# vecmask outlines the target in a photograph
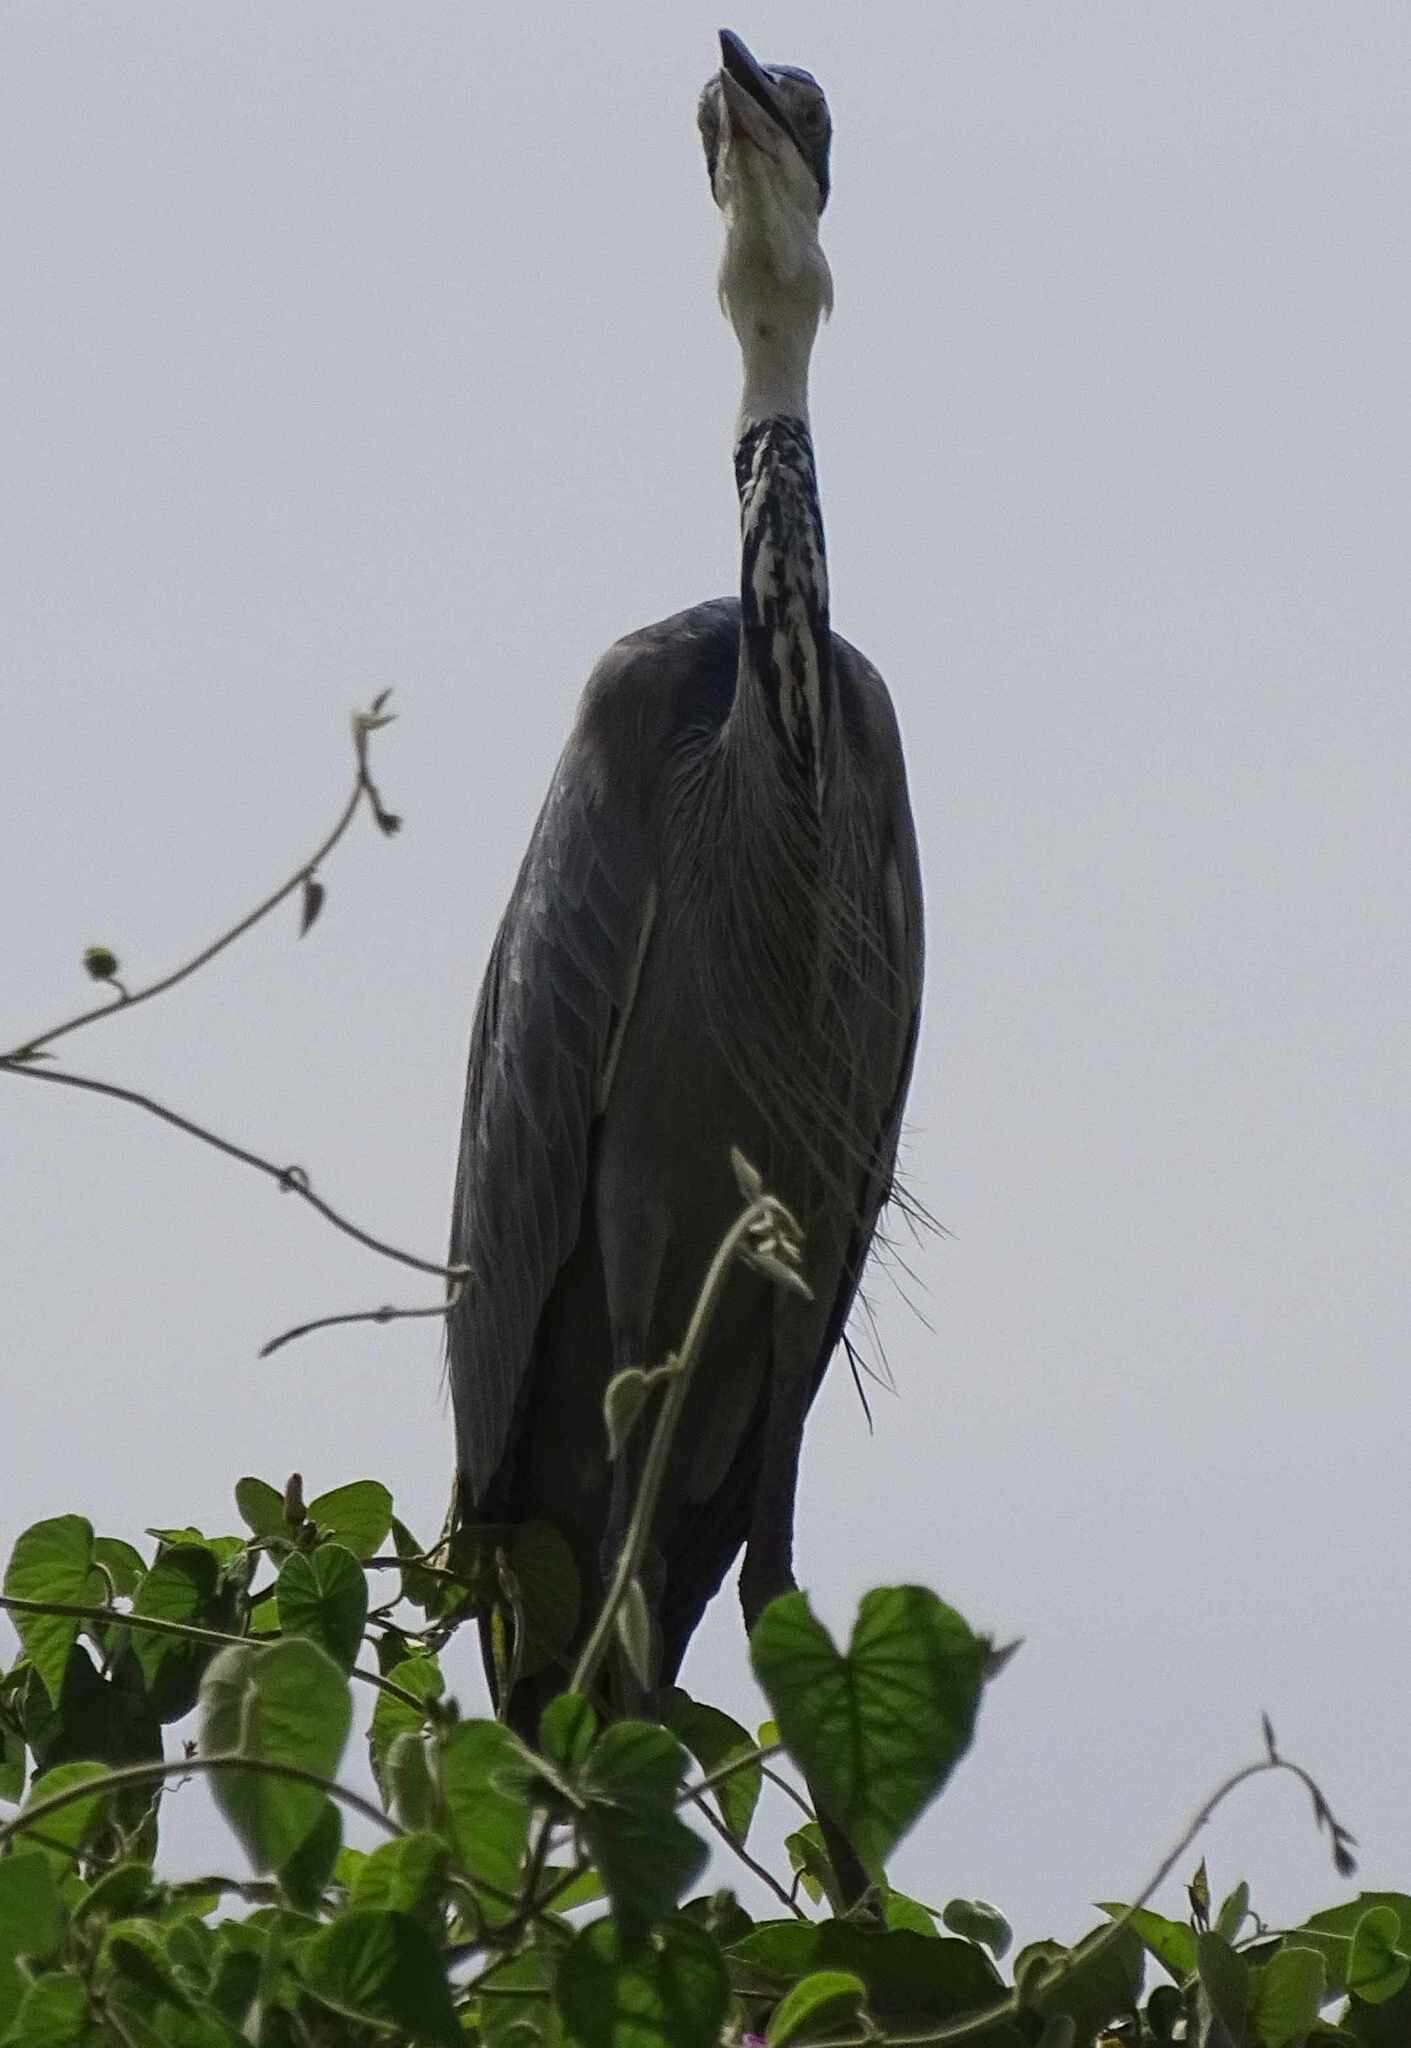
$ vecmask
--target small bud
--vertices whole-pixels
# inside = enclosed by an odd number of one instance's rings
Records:
[[[325,900],[326,889],[314,875],[306,874],[303,879],[299,937],[305,937],[317,918]]]
[[[635,1677],[644,1688],[649,1689],[653,1682],[653,1630],[650,1612],[640,1580],[634,1576],[627,1586],[624,1598],[616,1616],[616,1633]]]
[[[763,1180],[757,1168],[736,1148],[732,1146],[730,1157],[737,1187],[742,1198],[747,1202],[757,1202],[763,1193]]]
[[[83,955],[83,965],[89,976],[97,982],[111,982],[117,976],[119,969],[118,959],[109,948],[99,945],[87,947]]]

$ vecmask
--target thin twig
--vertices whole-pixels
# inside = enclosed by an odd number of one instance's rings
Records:
[[[757,1764],[763,1766],[768,1759],[781,1753],[784,1745],[778,1743],[741,1753],[684,1789],[677,1799],[678,1806],[697,1799],[702,1795],[714,1791],[722,1784],[742,1770]],[[775,1773],[765,1771],[764,1775],[775,1778]],[[808,1808],[809,1818],[813,1818],[812,1810]]]
[[[723,1238],[711,1263],[657,1415],[629,1525],[602,1608],[573,1672],[569,1689],[587,1696],[613,1637],[617,1619],[645,1556],[672,1444],[694,1370],[730,1270],[751,1234],[771,1224],[778,1209],[766,1195],[751,1200]]]
[[[766,1767],[763,1774],[765,1778],[792,1800],[807,1820],[812,1821],[817,1818],[808,1801],[784,1775]]]
[[[1332,1819],[1318,1785],[1304,1768],[1272,1753],[1231,1773],[1203,1803],[1135,1900],[1078,1953],[1074,1953],[1033,1985],[1026,1984],[1026,2003],[1053,1993],[1076,1969],[1085,1968],[1120,1935],[1165,1882],[1227,1797],[1248,1781],[1268,1772],[1288,1771],[1310,1791],[1320,1821]],[[955,2022],[914,2033],[869,2032],[837,2037],[832,2048],[953,2048],[953,2044],[976,2038],[1000,2022],[1013,2017],[1021,2010],[1017,1991],[1005,1999]]]
[[[336,822],[312,855],[284,882],[243,917],[181,965],[147,985],[128,991],[119,984],[118,1001],[96,1005],[26,1040],[22,1045],[0,1058],[0,1066],[31,1061],[41,1049],[94,1022],[137,1007],[184,982],[267,917],[313,874],[342,840],[363,800],[367,800],[380,820],[387,815],[370,777],[367,764],[367,734],[379,722],[387,722],[379,707],[372,714],[355,713],[353,722],[356,769],[353,787]]]
[[[700,1811],[712,1829],[738,1859],[780,1902],[786,1910],[800,1920],[808,1921],[809,1917],[769,1869],[749,1852],[743,1842],[713,1809],[705,1798],[696,1793],[687,1796]]]
[[[282,1191],[295,1193],[336,1229],[368,1249],[410,1269],[454,1282],[464,1280],[469,1270],[463,1266],[450,1266],[421,1258],[367,1232],[315,1194],[304,1169],[294,1164],[282,1165],[226,1139],[141,1092],[92,1077],[32,1064],[0,1059],[0,1070],[28,1079],[97,1094],[132,1105],[274,1181]]]
[[[274,1181],[282,1191],[294,1192],[335,1228],[369,1250],[411,1269],[452,1283],[454,1291],[445,1305],[379,1311],[319,1319],[272,1341],[262,1356],[310,1330],[331,1324],[366,1320],[383,1322],[417,1316],[445,1316],[467,1276],[467,1269],[417,1257],[362,1229],[314,1193],[308,1173],[296,1164],[282,1164],[240,1145],[134,1088],[38,1064],[46,1048],[76,1031],[157,998],[190,978],[271,914],[299,888],[306,888],[306,929],[323,898],[316,871],[343,838],[360,806],[366,803],[383,834],[395,832],[400,822],[386,807],[368,769],[370,734],[390,721],[383,692],[367,712],[354,713],[352,724],[356,768],[353,786],[336,821],[311,856],[259,904],[178,967],[133,990],[118,981],[111,954],[102,963],[115,970],[103,977],[117,992],[117,1000],[93,1006],[33,1036],[0,1057],[0,1071],[98,1095],[129,1104]]]
[[[268,1358],[286,1345],[322,1330],[358,1324],[381,1324],[414,1319],[444,1319],[453,1311],[463,1292],[464,1278],[456,1278],[445,1299],[438,1304],[412,1307],[383,1306],[372,1310],[331,1314],[314,1319],[286,1330],[264,1344],[257,1355],[262,1359]]]
[[[164,1634],[214,1646],[260,1647],[267,1641],[282,1640],[278,1637],[242,1636],[164,1618],[105,1607],[58,1602],[41,1602],[0,1594],[0,1609],[23,1613],[62,1617]],[[354,1665],[348,1674],[395,1698],[421,1713],[426,1703],[416,1695],[378,1673]]]
[[[127,1788],[187,1776],[214,1775],[224,1771],[251,1772],[311,1785],[332,1797],[391,1836],[401,1838],[406,1832],[397,1821],[359,1794],[300,1766],[235,1754],[222,1754],[210,1757],[148,1762],[116,1768],[99,1779],[86,1779],[45,1797],[0,1827],[0,1853],[14,1839],[62,1809],[85,1798],[103,1797]]]

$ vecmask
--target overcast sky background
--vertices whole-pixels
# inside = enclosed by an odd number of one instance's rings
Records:
[[[1407,1599],[1408,671],[1411,666],[1411,15],[1404,3],[759,5],[733,22],[763,57],[807,63],[829,91],[838,135],[826,232],[838,307],[815,358],[814,417],[839,625],[888,675],[906,736],[928,896],[930,977],[907,1149],[912,1187],[954,1234],[913,1250],[919,1318],[885,1280],[874,1289],[897,1396],[876,1395],[871,1438],[844,1370],[820,1398],[805,1459],[799,1565],[823,1615],[843,1630],[869,1585],[919,1578],[1022,1652],[989,1695],[975,1752],[895,1860],[896,1880],[928,1898],[987,1895],[1029,1936],[1079,1933],[1093,1899],[1133,1893],[1213,1780],[1258,1752],[1261,1708],[1362,1840],[1367,1884],[1411,1881]],[[634,0],[526,11],[439,4],[9,4],[0,12],[0,217],[7,299],[0,345],[0,1037],[17,1041],[85,1001],[81,948],[105,941],[137,982],[182,958],[311,851],[347,788],[347,711],[392,684],[402,719],[376,745],[399,840],[361,825],[328,869],[324,918],[302,946],[291,911],[186,989],[65,1047],[69,1064],[145,1088],[311,1174],[371,1228],[435,1257],[444,1246],[470,1009],[496,921],[589,664],[617,634],[733,584],[735,347],[713,299],[718,233],[693,126],[718,17]],[[419,1296],[415,1278],[359,1252],[265,1183],[124,1109],[0,1077],[4,1412],[0,1540],[63,1510],[132,1538],[147,1520],[233,1527],[236,1477],[385,1478],[417,1533],[438,1527],[451,1465],[437,1333],[426,1323],[319,1338],[257,1364],[260,1342],[309,1314]],[[1340,1894],[1297,1788],[1262,1779],[1204,1841],[1217,1891],[1244,1875],[1271,1922]],[[693,1691],[756,1718],[734,1593],[719,1600],[687,1661]],[[196,1856],[218,1839],[193,1789],[171,1807]],[[484,1699],[469,1639],[451,1653],[462,1700]]]

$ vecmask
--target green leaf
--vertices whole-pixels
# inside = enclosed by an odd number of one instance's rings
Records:
[[[1342,2016],[1341,2023],[1344,2033],[1362,2048],[1404,2048],[1411,2039],[1411,1985],[1407,1985],[1388,2002],[1377,2006],[1353,1999]]]
[[[407,1835],[385,1843],[365,1857],[357,1869],[351,1888],[351,1904],[358,1909],[396,1911],[417,1916],[439,1896],[448,1861],[446,1845],[438,1836],[426,1832]]]
[[[558,2048],[564,2039],[562,2024],[552,2000],[555,1976],[555,1959],[552,1952],[531,1948],[502,1961],[495,1969],[492,1992],[487,1985],[479,1999],[480,2048]]]
[[[191,2002],[176,1977],[161,1936],[148,1922],[138,1919],[126,1919],[117,1922],[107,1930],[103,1952],[112,1970],[148,1997],[185,2011],[190,2011]]]
[[[92,1885],[74,1907],[75,1921],[93,1918],[123,1918],[152,1912],[161,1896],[155,1885],[151,1866],[141,1862],[124,1862],[109,1870]]]
[[[326,1799],[318,1819],[295,1851],[280,1868],[280,1883],[291,1905],[301,1911],[316,1915],[342,1845],[342,1819],[339,1807],[332,1799]]]
[[[66,1515],[38,1522],[24,1531],[15,1544],[4,1578],[4,1592],[13,1598],[74,1605],[87,1604],[94,1540],[91,1524],[80,1516]],[[73,1618],[12,1612],[10,1619],[54,1706],[58,1705],[69,1653],[76,1640],[80,1624]]]
[[[1221,1904],[1215,1923],[1215,1931],[1232,1944],[1237,1940],[1249,1911],[1249,1885],[1242,1881],[1233,1888]]]
[[[287,1636],[305,1636],[321,1645],[346,1672],[351,1670],[361,1645],[368,1606],[367,1581],[356,1556],[341,1544],[334,1542],[321,1546],[310,1555],[294,1551],[284,1561],[276,1582],[276,1596],[281,1626]]]
[[[549,1702],[540,1717],[539,1745],[543,1755],[566,1771],[575,1771],[585,1762],[597,1737],[599,1725],[598,1716],[589,1702],[577,1693],[565,1692]]]
[[[837,1920],[812,1922],[789,1920],[762,1924],[730,1949],[734,1958],[786,1986],[819,1969],[847,1970],[865,1984],[869,2011],[877,2018],[921,2015],[929,2019],[947,2020],[982,2011],[1003,2001],[1006,1988],[989,1955],[975,1944],[955,1938],[876,1930]],[[1029,2042],[1030,2036],[1017,2022],[999,2021],[980,2037],[988,2048]]]
[[[598,1872],[586,1869],[564,1884],[563,1889],[554,1893],[551,1909],[556,1913],[565,1913],[580,1906],[597,1902],[607,1896]],[[547,1891],[557,1881],[568,1877],[569,1873],[562,1867],[552,1865],[545,1868],[543,1889]]]
[[[41,1848],[50,1853],[59,1870],[65,1870],[103,1821],[108,1795],[96,1791],[92,1796],[74,1800],[37,1823],[38,1833],[42,1837]],[[101,1781],[110,1775],[103,1764],[91,1761],[77,1761],[56,1766],[33,1781],[23,1812],[30,1812],[49,1798],[84,1783]]]
[[[401,1827],[416,1830],[434,1827],[438,1816],[438,1791],[433,1779],[427,1738],[422,1733],[408,1730],[395,1737],[383,1762],[382,1777],[386,1787],[386,1803]]]
[[[23,1796],[26,1773],[27,1746],[18,1728],[12,1725],[8,1717],[0,1718],[0,1801],[17,1804]]]
[[[772,1705],[786,1746],[828,1811],[853,1843],[864,1862],[877,1867],[941,1787],[971,1739],[983,1681],[987,1647],[958,1615],[923,1588],[903,1586],[876,1590],[863,1598],[847,1656],[842,1657],[800,1593],[789,1594],[767,1606],[750,1639],[753,1668]]]
[[[1139,1909],[1130,1915],[1127,1924],[1178,1985],[1184,1983],[1196,1971],[1196,1934],[1189,1924],[1170,1920],[1146,1909]],[[1128,1914],[1128,1908],[1120,1903],[1101,1903],[1097,1908],[1116,1920]]]
[[[887,1928],[896,1931],[911,1931],[932,1940],[938,1937],[933,1910],[920,1902],[888,1885],[883,1894],[883,1913]]]
[[[1370,1910],[1386,1908],[1396,1915],[1399,1929],[1396,1945],[1403,1953],[1411,1953],[1411,1895],[1386,1891],[1363,1891],[1356,1899],[1314,1915],[1295,1932],[1298,1944],[1315,1949],[1324,1956],[1329,1996],[1346,1989],[1352,1940],[1363,1915]]]
[[[953,1933],[987,1948],[997,1959],[1002,1959],[1012,1944],[1013,1936],[1011,1926],[998,1909],[982,1900],[952,1899],[944,1908],[941,1916],[944,1925]]]
[[[608,1446],[609,1461],[615,1463],[621,1455],[650,1396],[678,1376],[679,1368],[673,1363],[648,1369],[630,1367],[619,1371],[610,1381],[603,1397],[603,1414]]]
[[[614,1616],[614,1630],[632,1675],[644,1692],[649,1691],[653,1681],[654,1656],[652,1618],[640,1577],[635,1575],[626,1584]]]
[[[1255,2036],[1262,2048],[1300,2048],[1317,2020],[1327,1990],[1323,1957],[1310,1948],[1284,1944],[1258,1974],[1253,2016]]]
[[[671,1911],[705,1866],[708,1854],[705,1844],[680,1820],[675,1803],[688,1767],[686,1752],[666,1728],[643,1722],[624,1721],[610,1725],[599,1738],[579,1783],[589,1802],[578,1823],[621,1923],[653,1922]]]
[[[201,1689],[204,1754],[232,1753],[300,1768],[332,1781],[346,1741],[352,1711],[347,1681],[333,1661],[306,1639],[275,1642],[269,1649],[230,1647],[213,1660]],[[213,1795],[258,1871],[279,1870],[320,1820],[326,1794],[318,1786],[272,1775],[222,1771],[212,1775]]]
[[[25,1991],[9,2034],[5,2038],[6,2048],[82,2048],[82,2044],[99,2041],[97,2030],[90,2023],[87,1995],[83,1983],[76,1977],[55,1973],[40,1977]]]
[[[720,1952],[709,1936],[685,1920],[673,1920],[646,1937],[621,1929],[607,1918],[584,1929],[565,1952],[557,1973],[557,1999],[569,2040],[578,2048],[715,2048],[729,2005],[729,1986]]]
[[[766,2037],[767,2048],[786,2048],[786,2044],[818,2041],[841,2025],[857,2020],[865,2001],[865,1985],[857,1975],[833,1969],[813,1972],[794,1986],[771,2014]]]
[[[148,1568],[140,1553],[130,1544],[120,1539],[99,1536],[93,1543],[93,1562],[103,1566],[112,1582],[115,1594],[130,1599]]]
[[[1093,1931],[1069,1951],[1060,1951],[1054,1959],[1063,1973],[1055,1984],[1038,1989],[1029,2002],[1040,2018],[1071,2016],[1079,2035],[1085,2039],[1136,2011],[1141,1994],[1145,1970],[1144,1944],[1134,1930],[1105,1927]],[[1047,1945],[1034,1943],[1015,1960],[1015,1978],[1019,1981],[1025,1957]]]
[[[576,1561],[564,1536],[548,1523],[533,1521],[515,1527],[508,1544],[508,1564],[516,1582],[525,1623],[526,1638],[520,1657],[521,1675],[530,1676],[545,1668],[566,1650],[577,1626],[581,1605],[581,1591]]]
[[[442,1955],[416,1920],[394,1911],[353,1910],[305,1942],[298,1955],[300,1972],[315,1998],[337,2011],[395,2029],[404,2038],[445,2048],[464,2048]]]
[[[322,1494],[308,1504],[306,1516],[334,1541],[344,1546],[359,1560],[373,1556],[389,1533],[392,1516],[392,1496],[388,1489],[378,1481],[365,1480],[351,1483]]]
[[[440,1581],[422,1565],[408,1561],[403,1563],[401,1574],[401,1591],[404,1600],[427,1611],[437,1604],[445,1581]],[[423,1547],[403,1522],[394,1516],[391,1523],[391,1532],[396,1555],[403,1560],[419,1559],[425,1555]]]
[[[786,1836],[784,1845],[790,1860],[791,1869],[800,1877],[805,1893],[815,1905],[827,1898],[837,1912],[843,1910],[838,1896],[836,1878],[820,1827],[815,1821],[810,1821]]]
[[[1395,1996],[1411,1977],[1411,1960],[1397,1948],[1402,1935],[1397,1913],[1389,1906],[1369,1908],[1359,1919],[1353,1935],[1346,1977],[1346,1988],[1356,1997],[1370,2004],[1380,2004]]]
[[[1233,2048],[1240,2048],[1244,2037],[1244,2024],[1249,2002],[1249,1971],[1246,1963],[1220,1935],[1204,1931],[1196,1936],[1199,1982],[1214,2023],[1210,2048],[1221,2048],[1225,2038]]]
[[[212,1551],[204,1546],[178,1545],[164,1548],[155,1564],[145,1575],[134,1603],[134,1612],[157,1619],[200,1626],[209,1625],[208,1611],[216,1595],[220,1568]],[[193,1646],[204,1656],[202,1647],[183,1644],[160,1632],[133,1629],[133,1647],[149,1687],[154,1684],[160,1665],[170,1656],[189,1660]]]
[[[235,1486],[235,1502],[241,1518],[256,1537],[280,1537],[288,1540],[290,1532],[286,1519],[283,1495],[271,1485],[257,1478],[248,1476],[240,1479]]]
[[[661,1718],[692,1754],[705,1773],[711,1774],[740,1758],[750,1758],[710,1793],[731,1833],[741,1842],[746,1839],[763,1785],[762,1766],[756,1756],[756,1744],[744,1728],[721,1710],[696,1700],[678,1688],[669,1688],[659,1702]]]
[[[391,1795],[384,1768],[391,1746],[400,1734],[421,1732],[428,1725],[428,1714],[421,1713],[393,1694],[379,1690],[374,1708],[368,1738],[372,1767],[385,1802]],[[388,1676],[402,1691],[428,1702],[441,1697],[445,1682],[435,1657],[416,1656],[396,1665]]]
[[[442,1778],[453,1851],[462,1868],[471,1876],[512,1895],[517,1888],[530,1822],[525,1751],[504,1724],[483,1720],[461,1721],[446,1732],[442,1754]]]
[[[23,1998],[25,1981],[16,1963],[21,1956],[46,1961],[58,1947],[64,1932],[64,1913],[50,1860],[41,1850],[20,1846],[0,1860],[0,2034],[6,2028]]]

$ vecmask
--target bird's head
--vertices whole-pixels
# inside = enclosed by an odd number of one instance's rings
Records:
[[[720,31],[721,69],[703,88],[698,117],[712,193],[725,221],[726,243],[720,273],[720,300],[747,349],[753,334],[803,333],[810,346],[820,318],[832,310],[832,279],[817,236],[819,220],[828,197],[831,120],[825,95],[809,73],[790,66],[761,66],[735,33]]]

